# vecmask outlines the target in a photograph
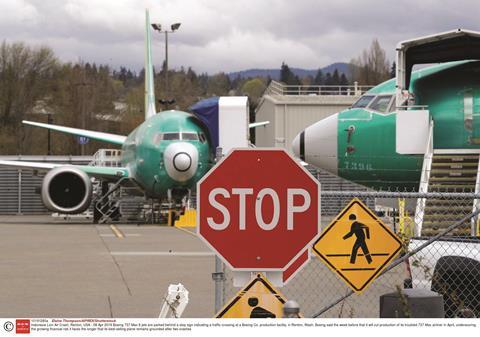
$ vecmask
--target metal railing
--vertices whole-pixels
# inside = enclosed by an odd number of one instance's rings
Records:
[[[122,150],[114,149],[99,149],[94,155],[92,160],[89,164],[89,166],[114,167],[121,167],[121,162]]]
[[[317,96],[328,95],[345,96],[359,96],[361,95],[373,87],[373,86],[360,85],[356,82],[352,85],[288,85],[272,80],[264,93],[268,95],[277,95],[286,96],[290,95]]]
[[[428,138],[422,167],[422,171],[419,189],[419,192],[424,193],[428,192],[428,186],[430,178],[431,168],[433,157],[433,135],[434,121],[430,119]],[[417,231],[417,235],[420,235],[423,221],[426,199],[424,198],[418,198],[415,216],[418,220],[417,223],[418,225],[416,229]]]
[[[428,110],[429,108],[429,106],[427,105],[402,105],[400,106],[396,106],[396,109],[397,111],[402,110]]]

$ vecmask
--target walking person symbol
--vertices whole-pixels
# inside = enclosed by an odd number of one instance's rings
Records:
[[[366,239],[370,239],[370,235],[369,228],[365,225],[361,223],[356,221],[356,214],[349,214],[349,220],[353,221],[351,227],[350,232],[346,234],[343,238],[345,240],[355,234],[356,240],[353,246],[352,251],[350,257],[350,263],[355,265],[357,255],[359,248],[361,248],[368,263],[370,264],[372,261],[372,259],[366,243]]]

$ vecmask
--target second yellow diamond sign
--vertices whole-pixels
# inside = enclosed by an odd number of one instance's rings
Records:
[[[370,210],[359,199],[353,199],[350,203],[323,232],[313,247],[314,252],[356,292],[361,293],[399,253],[402,247],[402,241]]]

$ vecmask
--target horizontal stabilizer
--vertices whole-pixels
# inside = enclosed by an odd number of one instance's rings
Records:
[[[22,121],[22,123],[29,125],[45,128],[61,132],[93,139],[119,145],[122,145],[125,141],[127,137],[125,136],[100,132],[74,128],[56,125],[27,121]]]
[[[270,124],[270,121],[262,121],[264,122],[259,122],[251,123],[249,124],[249,128],[254,128],[262,126],[266,126],[266,125]]]

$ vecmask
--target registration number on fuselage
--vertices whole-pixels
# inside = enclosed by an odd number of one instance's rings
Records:
[[[345,169],[354,170],[370,171],[373,170],[373,167],[371,163],[367,163],[355,161],[344,161]]]

